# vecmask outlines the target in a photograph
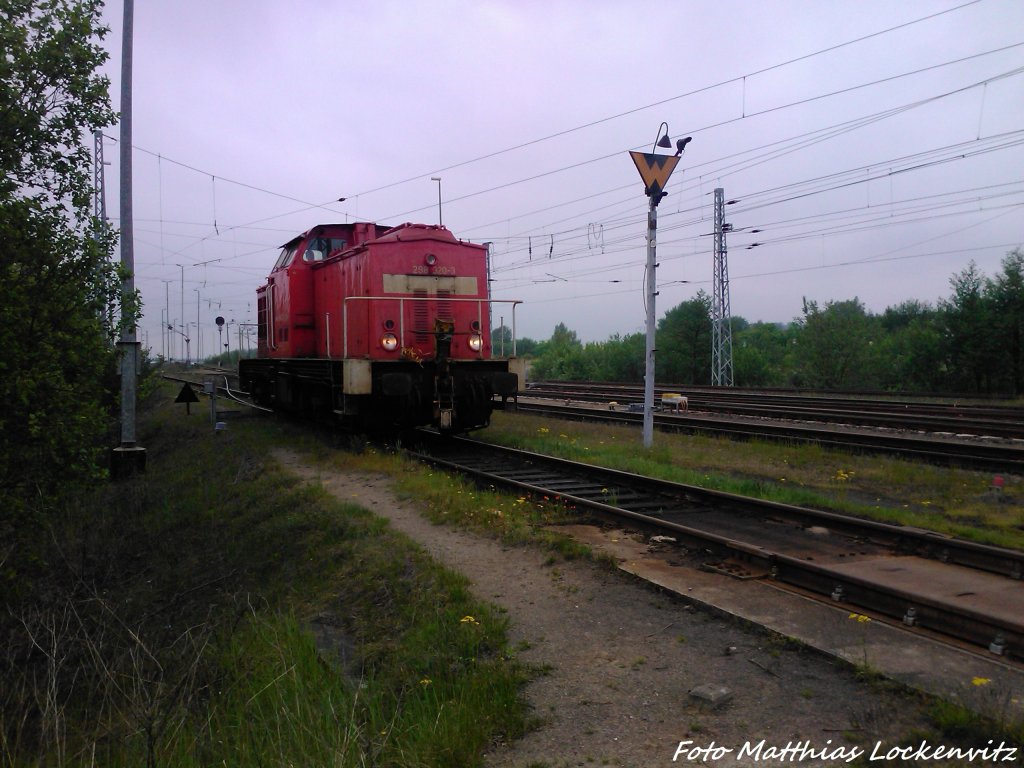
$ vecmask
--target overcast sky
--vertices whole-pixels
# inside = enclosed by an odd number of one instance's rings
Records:
[[[650,152],[664,120],[672,138],[693,136],[659,209],[657,316],[712,286],[713,191],[726,190],[732,316],[785,323],[800,315],[803,297],[823,303],[857,297],[874,313],[911,298],[933,303],[949,295],[949,279],[974,260],[986,275],[995,275],[1005,254],[1024,242],[1024,4],[1018,0],[687,2],[476,0],[469,2],[160,0],[136,3],[134,39],[134,199],[137,282],[144,299],[143,341],[160,354],[162,311],[176,324],[201,319],[204,355],[216,348],[213,318],[254,322],[255,294],[285,241],[318,223],[354,221],[444,223],[456,236],[492,244],[495,297],[524,300],[517,316],[519,334],[544,340],[561,321],[589,341],[642,330],[647,199],[628,149]],[[122,6],[108,4],[111,96],[119,108]],[[118,145],[106,141],[108,213],[118,224]]]

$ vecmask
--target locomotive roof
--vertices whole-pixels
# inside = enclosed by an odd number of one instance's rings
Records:
[[[374,240],[388,242],[423,240],[437,240],[453,242],[459,241],[448,229],[441,225],[418,224],[407,222],[387,230]],[[290,247],[322,230],[334,227],[351,229],[354,223],[319,224],[302,233],[295,236],[279,247],[286,248]]]
[[[457,241],[454,235],[446,228],[440,225],[414,224],[408,222],[389,230],[377,238],[378,242],[396,241],[431,240]]]
[[[316,225],[305,231],[293,237],[279,247],[283,248],[287,248],[292,246],[304,239],[317,233],[318,231],[334,227],[351,230],[357,224],[372,224],[375,226],[381,226],[371,222],[350,222],[348,223],[325,223]]]

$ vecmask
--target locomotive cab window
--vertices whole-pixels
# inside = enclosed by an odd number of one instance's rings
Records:
[[[321,261],[334,251],[343,250],[346,245],[346,240],[342,238],[332,237],[319,237],[310,240],[304,253],[303,259],[308,262]]]
[[[297,247],[293,245],[284,247],[273,269],[274,271],[288,266],[293,259]]]

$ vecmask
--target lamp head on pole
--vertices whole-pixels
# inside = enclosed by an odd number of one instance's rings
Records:
[[[662,122],[658,132],[658,137],[654,146],[652,149],[652,155],[657,147],[667,148],[671,148],[672,144],[668,132],[668,127],[667,122]],[[664,129],[664,134],[662,134],[662,126]]]

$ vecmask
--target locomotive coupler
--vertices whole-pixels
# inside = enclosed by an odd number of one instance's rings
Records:
[[[435,396],[435,418],[440,429],[447,430],[452,428],[454,416],[454,381],[451,374],[451,363],[450,359],[452,338],[454,330],[454,321],[440,318],[435,318],[434,327],[436,359]]]

